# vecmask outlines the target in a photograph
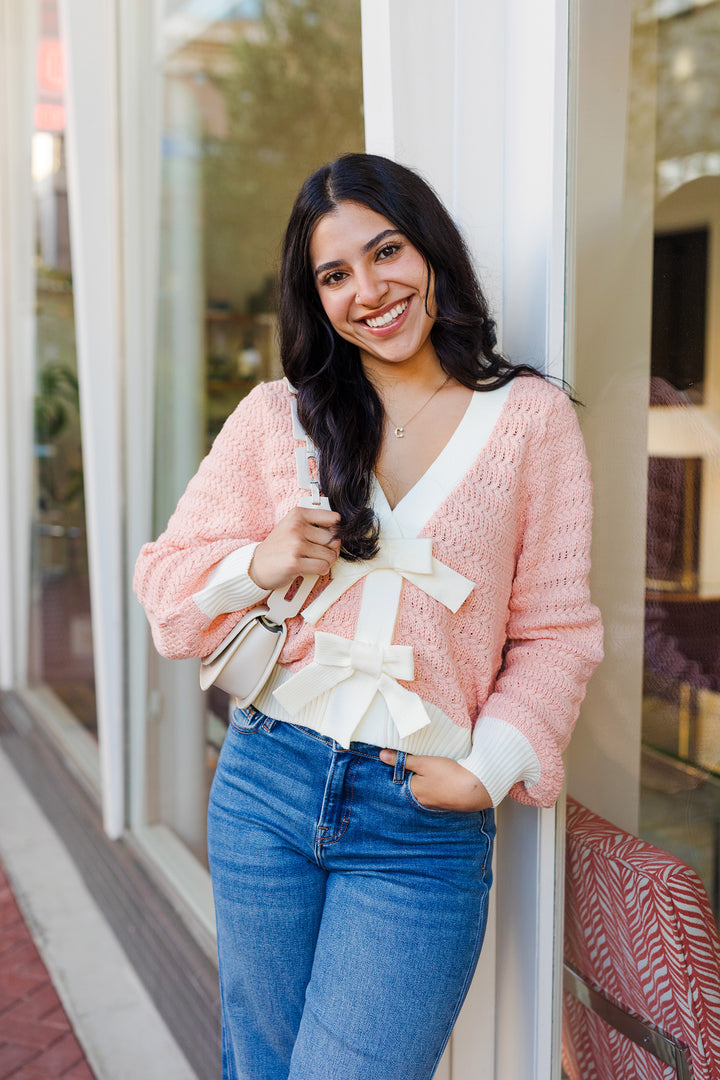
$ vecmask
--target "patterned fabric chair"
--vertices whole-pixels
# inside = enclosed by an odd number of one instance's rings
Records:
[[[610,824],[573,800],[568,799],[565,934],[565,985],[563,1021],[563,1067],[570,1080],[669,1080],[673,1075],[691,1080],[720,1080],[720,942],[707,895],[697,874],[679,860]]]

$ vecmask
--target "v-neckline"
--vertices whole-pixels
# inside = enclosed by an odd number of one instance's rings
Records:
[[[460,418],[448,438],[435,457],[425,470],[415,481],[394,506],[390,506],[390,501],[377,476],[375,478],[391,511],[395,512],[412,493],[424,480],[449,449],[465,422],[468,414],[473,407],[473,403],[477,392],[473,391]]]
[[[392,508],[377,476],[373,476],[373,507],[383,528],[406,537],[418,534],[469,470],[473,463],[491,440],[511,390],[517,380],[513,380],[504,386],[492,391],[474,391],[466,409],[450,437],[432,463]]]

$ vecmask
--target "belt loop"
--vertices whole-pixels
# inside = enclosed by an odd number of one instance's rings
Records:
[[[269,733],[271,732],[278,721],[274,718],[265,716],[262,726],[265,731]]]
[[[405,772],[406,752],[401,751],[397,751],[395,767],[394,766],[393,783],[400,784],[404,782]]]

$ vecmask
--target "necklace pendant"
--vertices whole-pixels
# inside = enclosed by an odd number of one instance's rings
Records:
[[[396,426],[394,429],[394,433],[395,437],[399,439],[405,437],[404,427],[400,426]]]

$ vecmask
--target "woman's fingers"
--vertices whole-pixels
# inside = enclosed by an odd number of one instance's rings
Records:
[[[334,550],[339,550],[341,542],[334,534],[332,530],[311,525],[308,525],[304,534],[304,539],[309,543],[330,548]]]
[[[313,524],[324,526],[329,528],[333,528],[339,524],[341,519],[340,514],[334,511],[320,508],[298,506],[286,516],[289,517],[296,515]]]
[[[291,581],[291,584],[295,577],[315,575],[316,576],[324,576],[328,574],[332,565],[335,560],[335,556],[326,557],[304,557],[298,561],[297,569]]]
[[[405,761],[405,766],[408,771],[423,775],[426,770],[426,763],[429,763],[432,769],[432,763],[441,760],[449,761],[451,759],[442,759],[427,755],[415,755],[407,753]],[[397,751],[389,749],[381,749],[379,756],[384,763],[395,766],[397,758]]]
[[[407,770],[412,773],[411,784],[412,793],[420,803],[430,809],[469,811],[491,808],[492,804],[489,794],[480,780],[466,768],[450,758],[408,754],[405,762]],[[384,763],[395,766],[397,751],[382,749],[379,756]]]
[[[279,522],[264,541],[256,548],[249,571],[251,578],[259,587],[270,590],[289,584],[299,575],[316,574],[323,575],[327,573],[339,554],[340,542],[333,534],[340,521],[340,515],[332,511],[302,507],[296,507]]]

